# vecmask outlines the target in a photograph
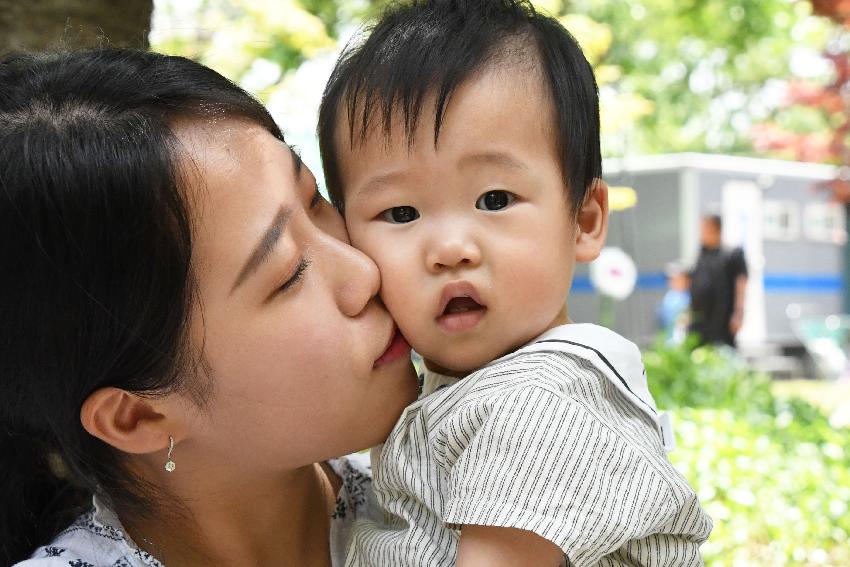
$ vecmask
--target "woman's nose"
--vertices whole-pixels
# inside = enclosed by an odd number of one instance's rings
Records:
[[[355,317],[361,314],[368,304],[378,293],[381,284],[380,273],[377,266],[370,257],[350,245],[348,235],[341,218],[334,210],[328,215],[335,217],[319,226],[323,233],[323,244],[325,248],[325,270],[336,302],[341,312],[348,317]]]
[[[339,242],[341,250],[339,256],[339,263],[334,267],[338,272],[339,283],[336,289],[336,300],[341,312],[347,316],[352,317],[358,316],[378,293],[380,289],[381,281],[379,269],[372,259],[365,254],[345,243]]]
[[[433,273],[452,269],[477,267],[481,261],[481,253],[479,247],[469,235],[455,231],[436,236],[430,244],[426,256],[427,269]]]

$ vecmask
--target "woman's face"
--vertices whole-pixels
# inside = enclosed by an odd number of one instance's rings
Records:
[[[193,264],[200,296],[191,324],[193,345],[202,351],[212,388],[211,400],[189,420],[185,447],[241,467],[293,468],[368,447],[384,440],[404,407],[415,398],[417,387],[407,345],[397,336],[394,323],[376,297],[381,280],[374,262],[350,246],[341,217],[318,193],[313,175],[287,147],[259,126],[227,120],[212,127],[179,128],[177,134],[189,153],[186,161],[194,226]]]

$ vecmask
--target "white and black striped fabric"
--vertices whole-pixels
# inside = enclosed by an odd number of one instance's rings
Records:
[[[422,398],[407,408],[384,445],[373,451],[374,490],[385,513],[383,521],[357,520],[346,559],[347,566],[409,566],[446,567],[454,565],[462,524],[514,527],[531,531],[557,544],[565,553],[565,566],[702,566],[699,546],[707,540],[713,524],[687,482],[668,461],[663,446],[654,402],[649,394],[638,347],[611,331],[594,325],[570,324],[551,330],[525,347],[457,381],[434,375],[427,376]]]

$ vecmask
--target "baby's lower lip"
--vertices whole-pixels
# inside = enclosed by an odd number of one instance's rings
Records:
[[[440,328],[448,332],[460,332],[473,329],[479,323],[486,313],[487,309],[483,307],[479,309],[456,313],[445,314],[438,316],[436,320]]]

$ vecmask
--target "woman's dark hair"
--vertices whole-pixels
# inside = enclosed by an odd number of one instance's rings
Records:
[[[223,76],[188,59],[132,50],[100,49],[47,55],[10,55],[0,59],[0,565],[22,560],[88,505],[93,491],[104,494],[117,510],[145,513],[152,507],[151,489],[130,476],[120,454],[82,429],[79,412],[85,399],[98,388],[113,386],[145,396],[187,390],[202,404],[205,382],[196,370],[201,356],[188,347],[186,327],[194,300],[191,266],[192,231],[174,122],[187,119],[212,123],[227,116],[257,123],[281,140],[283,135],[263,106]]]
[[[365,42],[348,47],[336,64],[325,90],[319,113],[318,133],[327,186],[331,200],[340,211],[344,209],[343,190],[334,138],[340,117],[347,118],[349,144],[362,143],[376,113],[386,136],[390,135],[393,113],[399,112],[408,142],[412,143],[416,126],[427,96],[436,95],[434,144],[438,143],[441,125],[450,97],[457,87],[491,64],[526,62],[538,70],[547,85],[555,122],[553,126],[571,209],[577,213],[592,182],[601,176],[598,93],[592,69],[575,40],[555,19],[537,13],[527,0],[415,0],[392,5],[374,26]]]

